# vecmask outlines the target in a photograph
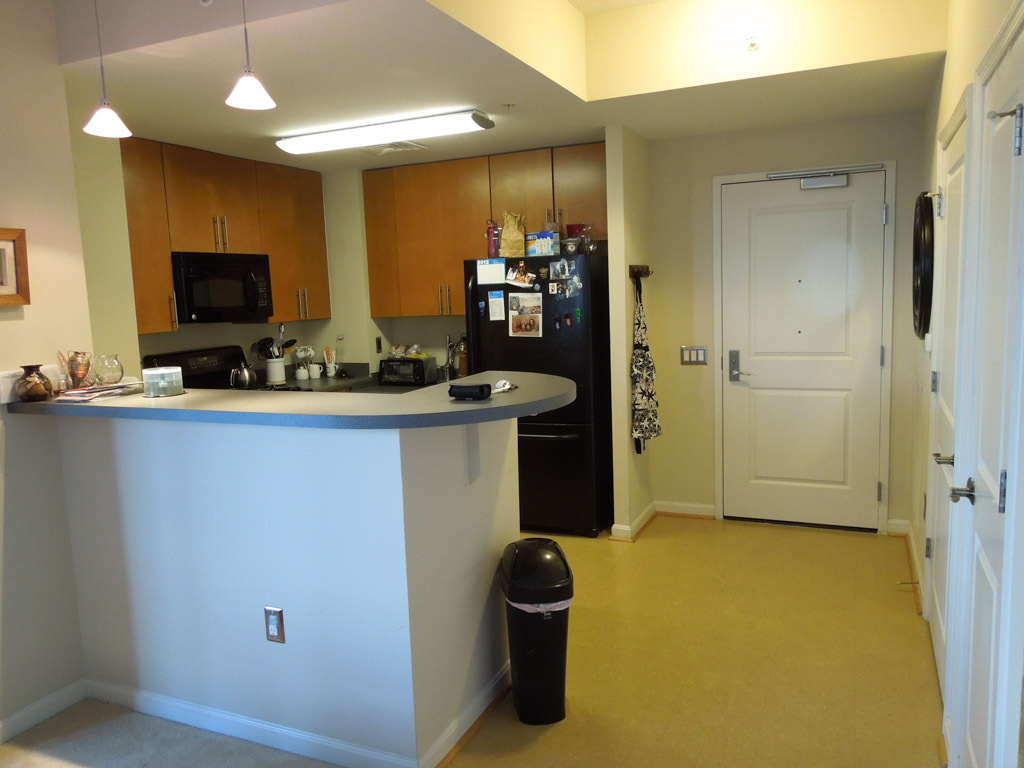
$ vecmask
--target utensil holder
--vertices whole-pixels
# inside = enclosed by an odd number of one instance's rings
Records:
[[[270,358],[266,360],[267,383],[275,385],[285,383],[285,366],[283,358]]]

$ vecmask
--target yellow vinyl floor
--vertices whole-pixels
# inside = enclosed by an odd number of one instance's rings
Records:
[[[658,516],[634,544],[556,536],[574,571],[575,596],[569,619],[566,720],[546,727],[519,724],[510,694],[504,698],[452,762],[453,768],[641,766],[760,768],[937,768],[942,704],[927,623],[918,615],[912,587],[897,584],[911,580],[904,539],[871,534],[753,523]]]
[[[912,587],[897,585],[910,579],[904,540],[872,534],[662,516],[656,519],[634,544],[557,536],[573,568],[576,594],[570,609],[566,720],[546,727],[519,724],[510,695],[501,700],[451,764],[452,768],[550,768],[632,766],[686,768],[937,768],[941,706],[927,623],[917,614]],[[310,768],[326,764],[87,699],[0,746],[0,766],[15,768],[168,768],[188,765],[227,768]]]

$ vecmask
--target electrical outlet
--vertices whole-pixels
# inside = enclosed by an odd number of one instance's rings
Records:
[[[382,337],[378,336],[377,338],[376,336],[376,352],[378,353],[382,353]]]
[[[264,607],[265,619],[266,639],[272,642],[285,643],[285,631],[283,615],[283,609],[268,606]]]

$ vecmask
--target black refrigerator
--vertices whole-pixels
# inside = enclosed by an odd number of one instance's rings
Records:
[[[533,256],[520,259],[465,262],[467,333],[470,371],[499,370],[537,372],[562,376],[576,382],[577,398],[573,403],[557,410],[518,419],[520,515],[521,527],[529,531],[596,536],[611,525],[613,514],[612,482],[607,243],[598,240],[592,253]]]

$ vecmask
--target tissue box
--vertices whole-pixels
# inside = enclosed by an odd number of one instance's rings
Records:
[[[528,233],[525,236],[525,254],[527,257],[536,256],[547,256],[560,255],[560,246],[559,233],[550,231],[540,231],[542,232]]]

